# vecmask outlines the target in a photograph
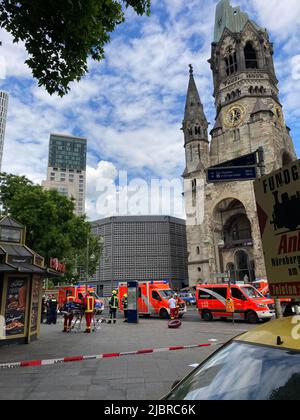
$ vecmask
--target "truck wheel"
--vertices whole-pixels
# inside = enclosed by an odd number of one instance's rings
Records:
[[[257,324],[259,321],[259,319],[257,315],[254,311],[250,311],[246,313],[245,317],[246,321],[250,324]]]
[[[168,319],[169,317],[168,311],[164,308],[163,307],[160,311],[159,315],[161,319]]]
[[[211,322],[213,320],[213,316],[211,312],[212,311],[207,310],[203,310],[205,311],[202,311],[202,319],[207,322]]]

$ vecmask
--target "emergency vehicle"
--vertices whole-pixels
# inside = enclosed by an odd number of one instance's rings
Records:
[[[170,317],[169,299],[175,294],[171,289],[168,281],[143,281],[139,282],[138,299],[138,307],[139,315],[148,317],[153,316],[158,316],[161,318],[166,319]],[[120,307],[123,311],[122,302],[123,295],[128,293],[127,283],[119,283],[119,289]],[[182,317],[187,311],[186,305],[184,301],[179,298],[179,317]]]
[[[216,318],[232,318],[233,314],[226,310],[227,299],[232,299],[234,307],[234,318],[244,320],[252,324],[257,323],[261,320],[269,321],[275,316],[275,307],[274,300],[266,298],[251,285],[235,284],[230,286],[226,284],[218,284],[204,285],[197,285],[197,306],[199,313],[203,320],[207,321],[211,321]]]
[[[98,295],[96,293],[94,288],[87,286],[63,286],[65,287],[60,287],[58,291],[58,300],[59,308],[61,308],[67,300],[67,298],[71,296],[75,298],[75,302],[80,303],[80,301],[79,296],[82,295],[84,297],[88,292],[92,293],[96,300],[96,304],[98,307],[98,309],[102,308],[102,313],[104,309],[104,301],[100,299]]]

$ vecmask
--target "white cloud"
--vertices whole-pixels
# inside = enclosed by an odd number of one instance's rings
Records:
[[[96,207],[96,188],[103,182],[114,187],[119,170],[127,170],[130,178],[138,177],[145,178],[149,184],[151,178],[178,179],[184,168],[183,134],[180,130],[184,108],[184,100],[188,83],[188,63],[194,64],[197,85],[209,120],[213,123],[215,115],[212,76],[208,62],[213,34],[215,0],[154,0],[152,17],[138,17],[131,11],[127,12],[128,22],[119,28],[112,37],[112,43],[107,47],[106,60],[100,63],[90,62],[90,74],[79,83],[73,83],[71,93],[63,98],[51,97],[32,80],[31,72],[24,63],[27,56],[23,45],[13,44],[10,36],[4,30],[0,31],[3,43],[2,54],[7,62],[7,80],[0,82],[11,94],[3,165],[5,170],[26,175],[39,183],[46,175],[49,134],[55,132],[86,136],[89,142],[88,165],[88,192],[87,203],[88,213],[91,218],[99,217]],[[276,42],[276,63],[289,125],[298,129],[300,81],[297,76],[297,57],[300,53],[299,40],[300,2],[293,0],[283,2],[276,0],[265,1],[261,0],[232,0],[233,5],[240,4],[263,26],[269,27]]]

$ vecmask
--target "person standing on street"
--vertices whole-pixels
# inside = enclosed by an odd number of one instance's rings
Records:
[[[169,300],[170,316],[172,321],[173,320],[176,318],[177,306],[177,301],[173,295]]]
[[[124,311],[124,322],[128,322],[128,295],[126,294],[124,294],[122,301],[122,303]]]
[[[86,296],[84,300],[85,313],[86,321],[86,329],[85,333],[90,334],[91,332],[91,328],[94,314],[95,306],[95,298],[92,292],[90,291]]]
[[[45,316],[47,312],[47,307],[46,298],[44,295],[42,299],[41,316],[41,324],[45,323],[44,322]]]
[[[112,296],[109,302],[109,311],[110,309],[109,315],[109,319],[108,324],[111,324],[113,320],[114,325],[115,323],[116,325],[117,312],[119,305],[119,300],[117,295],[117,291],[114,290],[112,293]]]

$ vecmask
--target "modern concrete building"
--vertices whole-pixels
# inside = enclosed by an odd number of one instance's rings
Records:
[[[108,218],[93,222],[92,229],[93,234],[101,239],[103,246],[103,251],[96,277],[102,292],[106,295],[111,293],[112,288],[117,287],[118,282],[132,280],[138,281],[149,280],[170,280],[174,289],[180,289],[188,285],[186,230],[185,221],[171,217],[159,216],[126,216]]]
[[[263,147],[265,156],[266,174],[280,168],[296,159],[296,154],[290,131],[285,122],[283,107],[280,101],[278,83],[274,63],[274,47],[265,28],[259,26],[245,13],[238,7],[232,7],[229,0],[221,0],[216,8],[215,32],[210,63],[213,76],[216,120],[209,137],[208,124],[196,85],[192,65],[190,69],[190,77],[183,126],[185,140],[186,168],[184,172],[190,283],[191,287],[201,281],[216,281],[230,273],[231,279],[242,280],[247,277],[251,280],[266,276],[266,272],[258,220],[253,181],[235,182],[207,183],[206,169],[254,152]]]
[[[3,151],[5,138],[5,136],[7,118],[8,105],[9,97],[7,93],[2,91],[0,93],[0,172],[2,168]]]
[[[42,183],[43,187],[48,190],[55,189],[67,197],[75,199],[75,213],[79,216],[85,214],[86,179],[86,165],[87,143],[87,139],[78,137],[53,134],[50,135],[49,158],[47,180]]]

